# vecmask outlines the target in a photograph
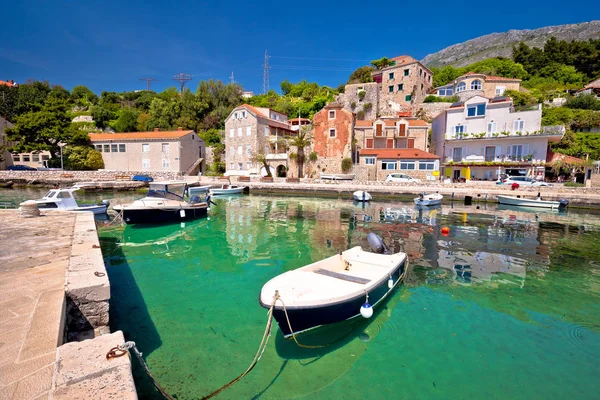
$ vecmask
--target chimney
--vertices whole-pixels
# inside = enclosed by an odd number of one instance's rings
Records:
[[[159,128],[154,128],[154,132],[159,132]]]
[[[178,127],[177,129],[178,131],[182,131],[183,130],[182,127]]]

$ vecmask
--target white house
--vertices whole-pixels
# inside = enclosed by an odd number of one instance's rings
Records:
[[[548,143],[560,141],[565,131],[564,126],[548,127],[541,127],[542,108],[541,104],[531,107],[514,107],[512,99],[508,97],[496,97],[492,99],[481,96],[475,96],[463,102],[454,103],[450,108],[436,117],[432,123],[432,139],[431,148],[433,152],[441,157],[443,177],[455,179],[497,180],[499,172],[514,175],[543,176],[545,166]]]

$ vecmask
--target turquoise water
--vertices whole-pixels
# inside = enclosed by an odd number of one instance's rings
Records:
[[[394,251],[406,251],[411,259],[406,282],[371,319],[339,324],[298,338],[306,344],[334,344],[322,349],[302,349],[283,339],[276,324],[263,358],[248,376],[215,398],[226,399],[335,399],[474,399],[594,399],[598,397],[600,342],[600,215],[592,212],[522,212],[516,209],[497,209],[495,205],[453,206],[419,214],[410,204],[376,203],[363,208],[347,200],[246,196],[218,199],[209,218],[184,225],[107,227],[100,228],[102,249],[112,285],[111,328],[123,330],[127,339],[136,341],[157,381],[179,399],[197,399],[219,388],[245,370],[255,354],[266,323],[266,311],[258,305],[258,295],[263,284],[272,277],[356,245],[367,247],[365,236],[371,230],[381,235]],[[135,373],[141,398],[159,398],[137,367]],[[446,236],[441,233],[442,226],[451,228]]]

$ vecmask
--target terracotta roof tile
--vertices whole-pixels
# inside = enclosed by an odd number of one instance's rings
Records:
[[[285,129],[291,131],[291,127],[290,124],[283,122],[274,120],[265,115],[255,107],[248,104],[243,104],[233,109],[235,110],[240,108],[244,108],[259,117],[267,120],[269,126]]]
[[[175,139],[180,138],[194,132],[193,130],[179,130],[175,131],[162,131],[140,132],[114,133],[88,133],[91,141],[124,140],[139,140],[162,139]]]
[[[550,151],[547,151],[547,155],[546,162],[549,163],[553,163],[561,160],[567,162],[567,163],[582,162],[585,160],[578,158],[562,154]]]
[[[401,149],[363,149],[359,151],[360,156],[375,156],[379,158],[400,159],[439,159],[440,157],[422,150],[413,148],[410,149],[406,148]]]
[[[12,87],[17,87],[19,86],[18,83],[17,83],[12,80],[6,81],[0,80],[0,85],[2,85]]]
[[[419,119],[406,119],[407,123],[408,123],[409,127],[426,127],[430,125],[427,122]],[[356,127],[372,127],[374,122],[373,120],[357,120],[355,124]],[[382,120],[387,127],[395,127],[397,122],[401,120],[401,118],[387,118]]]
[[[403,56],[398,56],[390,59],[393,61],[397,61],[396,65],[408,64],[410,63],[417,62],[417,60],[410,56],[406,55],[401,55]]]

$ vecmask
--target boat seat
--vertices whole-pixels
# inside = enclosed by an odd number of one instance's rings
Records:
[[[360,284],[367,284],[372,280],[359,277],[349,275],[328,270],[319,268],[312,271],[317,274],[324,275],[338,279]]]

